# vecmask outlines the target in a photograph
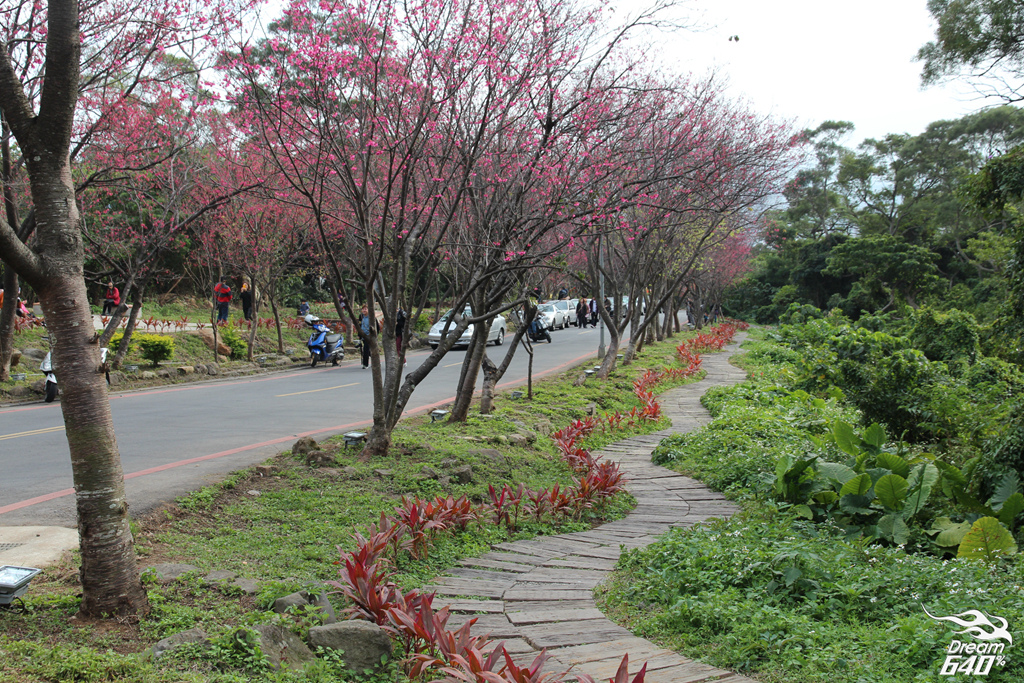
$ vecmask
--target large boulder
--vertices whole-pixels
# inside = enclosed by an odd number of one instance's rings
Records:
[[[214,346],[214,339],[213,334],[210,330],[205,329],[197,331],[204,343],[209,349],[213,350]],[[230,356],[231,352],[230,348],[222,342],[218,335],[217,343],[217,347],[216,351],[218,355]]]
[[[314,647],[321,647],[327,650],[341,651],[346,667],[355,672],[362,672],[379,668],[383,660],[390,657],[392,653],[392,641],[385,631],[375,624],[367,621],[357,620],[350,620],[331,624],[313,627],[309,631],[308,641]]]
[[[284,669],[297,670],[304,668],[306,664],[315,660],[315,656],[306,644],[295,634],[283,626],[264,624],[253,627],[257,634],[261,651],[266,655],[272,668],[276,670]]]

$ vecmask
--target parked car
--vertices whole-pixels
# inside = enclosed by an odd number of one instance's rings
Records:
[[[558,313],[555,320],[559,328],[565,328],[571,325],[575,318],[575,310],[578,300],[572,299],[558,299],[544,302],[540,305],[551,305]]]
[[[428,333],[428,342],[431,348],[437,348],[443,339],[442,334],[447,323],[454,311],[449,311],[442,316],[430,329]],[[492,322],[487,341],[492,342],[497,346],[502,346],[507,328],[505,318],[501,315],[497,315]],[[469,346],[474,330],[474,325],[470,324],[459,339],[455,342],[454,346]],[[473,315],[471,309],[465,308],[463,315],[468,317]],[[448,332],[451,333],[457,325],[453,320]]]
[[[549,330],[563,329],[569,326],[570,322],[570,318],[566,308],[568,307],[557,305],[566,302],[558,301],[550,301],[538,304],[538,315],[542,318],[545,328]]]

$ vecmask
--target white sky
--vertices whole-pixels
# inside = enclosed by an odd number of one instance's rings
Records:
[[[857,128],[845,144],[855,146],[868,137],[881,137],[888,133],[921,133],[930,121],[958,118],[995,102],[980,102],[966,84],[920,89],[921,64],[912,60],[919,48],[934,37],[934,24],[923,0],[690,0],[677,14],[692,19],[704,18],[705,31],[681,31],[668,36],[664,50],[666,70],[702,74],[714,66],[728,80],[730,96],[746,98],[755,111],[794,121],[797,128],[813,128],[826,119],[852,121]],[[739,42],[730,42],[728,38],[738,34]]]

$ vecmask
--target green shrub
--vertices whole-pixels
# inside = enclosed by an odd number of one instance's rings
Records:
[[[133,339],[137,345],[143,358],[151,362],[154,366],[158,365],[161,361],[168,360],[173,357],[174,349],[174,341],[173,337],[165,335],[133,335]]]
[[[114,333],[109,341],[107,346],[110,352],[117,353],[124,335],[122,331],[119,331]]]
[[[943,312],[928,308],[922,308],[915,312],[909,336],[915,348],[920,349],[931,361],[949,361],[966,360],[968,364],[974,363],[979,351],[979,326],[972,314],[955,309]]]
[[[247,344],[241,337],[236,329],[228,326],[223,326],[218,328],[220,341],[231,349],[231,356],[234,358],[241,358],[247,355]]]

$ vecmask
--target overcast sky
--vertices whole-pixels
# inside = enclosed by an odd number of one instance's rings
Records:
[[[957,118],[986,106],[966,86],[920,89],[921,64],[912,60],[920,47],[934,37],[934,26],[924,0],[863,0],[839,2],[824,0],[690,0],[680,16],[703,17],[707,30],[672,34],[664,49],[666,65],[672,71],[702,73],[715,66],[730,82],[729,94],[747,98],[753,109],[795,121],[798,128],[815,127],[826,119],[853,121],[857,129],[846,144],[854,146],[869,137],[881,137],[888,133],[920,133],[933,120]],[[739,42],[730,42],[728,38],[738,34]]]

